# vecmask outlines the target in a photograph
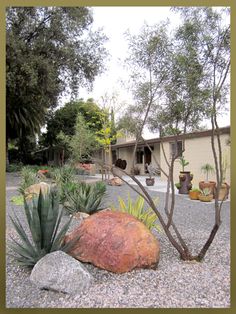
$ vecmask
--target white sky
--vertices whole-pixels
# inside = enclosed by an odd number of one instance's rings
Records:
[[[122,62],[127,55],[127,43],[124,37],[124,33],[129,29],[131,34],[139,33],[138,32],[145,22],[149,25],[153,25],[169,18],[173,26],[178,24],[178,20],[177,15],[170,11],[168,7],[162,7],[155,6],[151,7],[92,7],[94,20],[93,27],[95,29],[102,27],[104,32],[109,39],[105,46],[108,50],[110,54],[110,60],[106,63],[107,71],[103,74],[97,77],[94,83],[93,91],[90,93],[85,89],[80,89],[79,98],[83,98],[86,100],[89,98],[94,98],[96,102],[101,103],[101,97],[106,93],[111,96],[114,92],[119,94],[119,102],[125,101],[129,103],[132,101],[132,95],[121,85],[120,80],[128,80],[128,72],[124,70]],[[219,120],[220,126],[230,125],[230,117],[228,113],[227,115]],[[155,136],[155,134],[151,134],[147,131],[145,131],[145,137],[149,138]]]
[[[110,59],[106,65],[108,69],[105,73],[97,77],[94,83],[94,87],[93,92],[89,93],[85,89],[81,90],[80,96],[86,99],[87,95],[97,100],[107,92],[108,94],[112,94],[112,92],[118,92],[121,100],[130,100],[131,102],[132,97],[125,88],[121,86],[120,81],[128,78],[128,73],[123,67],[123,61],[126,56],[127,58],[128,47],[127,42],[124,37],[124,33],[128,30],[133,34],[138,33],[145,22],[149,25],[155,24],[169,17],[173,23],[177,20],[176,15],[169,11],[169,7],[93,7],[93,13],[94,21],[93,25],[94,29],[99,27],[103,27],[103,30],[109,39],[106,46],[110,54]]]

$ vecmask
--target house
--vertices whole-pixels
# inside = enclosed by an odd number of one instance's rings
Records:
[[[180,157],[183,146],[185,150],[183,154],[186,160],[189,161],[189,164],[184,171],[190,171],[193,175],[192,183],[197,186],[199,181],[203,181],[205,177],[200,168],[205,164],[208,163],[214,166],[214,162],[211,144],[211,130],[206,130],[204,131],[198,131],[186,134],[179,135],[177,144],[179,155]],[[153,154],[160,164],[164,171],[168,172],[168,167],[165,158],[165,156],[169,162],[176,148],[175,141],[175,136],[166,136],[161,139],[157,138],[150,139],[146,141],[152,149],[152,153],[143,141],[139,141],[135,158],[135,167],[138,167],[141,175],[146,175],[146,164],[151,164],[156,167]],[[125,140],[119,139],[115,145],[112,145],[111,149],[112,163],[114,163],[118,159],[126,160],[127,164],[126,172],[130,173],[132,166],[132,158],[135,142],[135,140]],[[223,154],[229,161],[230,157],[230,126],[226,127],[220,128],[220,134]],[[181,167],[177,159],[174,166],[174,181],[179,182],[179,171],[181,171]],[[226,174],[226,181],[230,184],[230,169],[227,169]],[[216,180],[214,172],[209,178],[211,180]],[[166,180],[166,178],[161,172],[160,176],[161,180]],[[164,156],[163,150],[164,149],[165,154]]]
[[[33,152],[34,156],[41,160],[41,164],[45,165],[54,166],[59,166],[63,165],[64,161],[64,148],[58,145],[53,146],[44,148],[43,148],[35,152]]]

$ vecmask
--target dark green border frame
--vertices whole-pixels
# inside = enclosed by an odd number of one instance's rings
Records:
[[[69,0],[43,0],[39,1],[35,0],[15,0],[9,1],[5,0],[1,0],[0,7],[0,59],[1,57],[0,78],[1,85],[0,94],[1,99],[0,106],[0,124],[1,128],[0,137],[0,223],[0,313],[18,313],[22,312],[39,313],[47,311],[64,313],[68,311],[78,311],[87,313],[92,312],[107,312],[113,309],[6,309],[5,306],[5,95],[5,7],[10,6],[48,6],[52,5],[57,6],[136,6],[227,6],[231,7],[231,27],[232,31],[231,40],[231,54],[232,58],[231,73],[231,122],[236,115],[235,105],[233,102],[236,98],[236,90],[234,86],[236,79],[235,63],[236,55],[236,49],[235,45],[236,39],[236,0],[197,0],[175,0],[155,0],[117,0],[110,1],[102,0],[85,0],[81,1]],[[231,304],[231,308],[217,309],[136,309],[115,309],[115,311],[120,311],[123,313],[137,312],[142,313],[162,311],[167,312],[199,312],[220,313],[218,312],[236,313],[236,289],[235,270],[236,266],[235,249],[235,236],[236,232],[234,226],[235,218],[236,196],[234,192],[236,182],[236,168],[233,166],[235,154],[235,129],[234,122],[231,126],[231,216]]]

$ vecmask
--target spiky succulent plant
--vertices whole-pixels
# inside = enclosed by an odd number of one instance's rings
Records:
[[[65,191],[66,201],[64,204],[65,209],[71,214],[73,214],[79,212],[83,212],[88,214],[92,214],[102,209],[101,206],[103,196],[104,197],[106,190],[106,185],[102,182],[97,182],[94,184],[90,184],[83,182],[79,182],[81,183],[78,183],[77,189],[69,191]]]
[[[56,190],[50,189],[43,193],[41,189],[38,197],[33,197],[30,201],[24,200],[24,207],[29,230],[29,232],[26,232],[24,227],[16,215],[10,217],[11,221],[17,232],[21,241],[20,242],[11,237],[10,247],[13,251],[13,255],[21,265],[33,267],[39,259],[48,253],[58,250],[68,251],[70,244],[64,245],[63,242],[64,237],[69,227],[71,220],[70,218],[63,226],[60,226],[63,213],[59,208],[59,197]]]

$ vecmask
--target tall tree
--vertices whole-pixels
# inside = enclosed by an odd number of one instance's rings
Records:
[[[75,133],[71,138],[70,144],[71,156],[72,160],[75,162],[82,162],[88,160],[90,160],[92,156],[91,155],[97,148],[98,150],[98,145],[95,134],[91,131],[86,123],[84,118],[82,114],[78,113],[76,118]]]
[[[141,139],[143,129],[146,123],[152,106],[157,100],[160,95],[165,82],[168,76],[169,67],[168,58],[170,51],[171,42],[169,40],[167,32],[168,23],[162,23],[152,26],[144,25],[139,34],[137,35],[126,34],[129,46],[129,56],[126,61],[128,68],[131,69],[131,75],[132,87],[136,107],[139,114],[139,128],[136,133],[136,142],[133,153],[133,163],[132,167],[134,168],[136,150],[138,141]]]
[[[58,96],[64,91],[70,88],[72,93],[76,94],[80,86],[86,86],[90,87],[94,79],[103,69],[103,63],[106,53],[103,44],[106,38],[100,31],[92,32],[89,28],[93,21],[91,10],[85,7],[8,7],[6,13],[6,91],[7,95],[6,108],[7,144],[9,139],[17,137],[21,137],[26,133],[32,133],[39,132],[40,127],[44,122],[46,113],[48,108],[52,108],[57,106]]]
[[[80,100],[68,102],[64,107],[60,108],[55,111],[50,113],[47,118],[47,131],[42,137],[42,141],[41,141],[44,146],[50,146],[58,143],[57,135],[63,130],[64,134],[70,136],[75,135],[76,118],[79,112],[82,115],[86,125],[91,132],[96,132],[101,130],[104,124],[104,120],[108,120],[108,114],[103,110],[99,108],[97,104],[94,103],[93,99],[88,99],[86,102],[82,99],[78,99]]]
[[[170,66],[175,65],[179,65],[183,72],[179,74],[178,70],[173,81],[169,79],[166,80],[167,85],[163,86],[163,93],[159,96],[163,96],[165,101],[160,105],[166,105],[170,114],[171,125],[175,131],[182,127],[182,132],[186,131],[184,118],[191,122],[190,116],[194,117],[194,113],[197,108],[196,104],[203,105],[204,116],[210,115],[212,126],[212,134],[211,138],[212,150],[215,163],[217,182],[217,188],[215,198],[215,218],[213,221],[213,226],[209,233],[209,237],[197,253],[193,253],[176,225],[174,220],[175,200],[174,182],[173,173],[175,160],[178,156],[177,152],[169,160],[164,153],[164,161],[168,166],[168,173],[162,168],[158,160],[155,160],[161,171],[167,178],[167,190],[163,212],[155,205],[152,198],[144,186],[132,174],[130,176],[140,189],[137,189],[122,178],[130,187],[143,197],[151,207],[156,214],[170,242],[179,253],[182,260],[189,260],[202,261],[206,253],[213,241],[221,223],[221,216],[222,202],[219,203],[218,197],[222,179],[222,156],[220,136],[220,132],[217,120],[219,110],[229,91],[228,81],[230,70],[230,29],[228,21],[224,21],[224,17],[223,12],[218,12],[209,7],[204,8],[180,8],[183,18],[182,25],[179,29],[179,40],[185,39],[181,47],[181,54],[184,53],[178,61],[178,53],[173,60],[170,54],[169,62]],[[140,134],[141,134],[147,116],[150,111],[151,105],[146,107],[141,125]],[[193,40],[195,43],[194,47],[189,46],[190,51],[186,51],[182,50],[185,45]],[[166,126],[166,116],[164,111],[159,122]],[[180,95],[174,91],[165,91],[168,86],[176,87]],[[152,85],[152,76],[146,85],[150,89]],[[149,50],[141,51],[141,55],[145,53],[149,57]],[[139,63],[144,70],[143,58]],[[187,108],[191,115],[184,116]],[[114,166],[111,166],[112,171],[118,175]],[[173,73],[172,69],[168,69],[167,75]],[[192,63],[188,65],[188,57],[192,59]],[[147,147],[151,150],[147,142],[143,140]],[[172,63],[174,59],[178,63]],[[141,96],[143,92],[143,88],[141,88]],[[146,87],[142,83],[141,87]],[[152,94],[149,93],[150,100]],[[199,115],[198,110],[195,115]],[[179,123],[173,125],[176,121]],[[180,82],[177,81],[179,76]],[[188,37],[192,37],[191,41]],[[178,137],[176,134],[176,142]],[[123,173],[127,174],[124,170]]]

